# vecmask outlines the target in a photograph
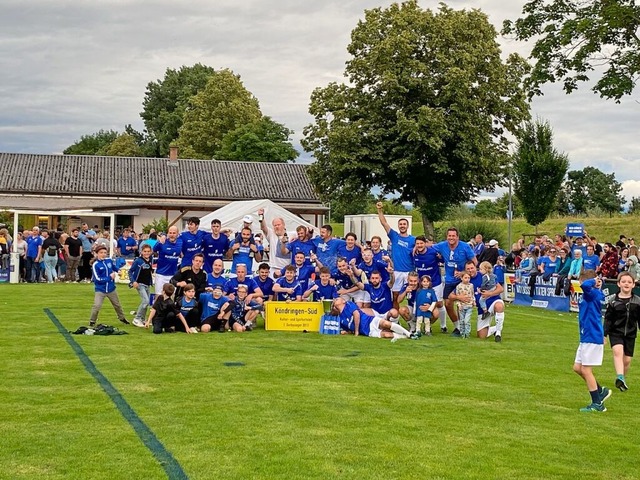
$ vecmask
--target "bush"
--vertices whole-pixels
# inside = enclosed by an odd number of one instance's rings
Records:
[[[149,233],[153,227],[157,232],[168,232],[168,222],[166,218],[153,219],[154,220],[148,224],[143,224],[143,233]]]

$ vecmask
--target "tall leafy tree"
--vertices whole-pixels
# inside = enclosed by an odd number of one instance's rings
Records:
[[[438,12],[421,9],[415,0],[367,11],[352,33],[345,73],[349,85],[333,83],[312,93],[310,110],[315,122],[304,129],[303,148],[313,153],[317,161],[309,169],[310,178],[323,199],[362,195],[379,185],[383,194],[396,192],[402,201],[410,201],[420,210],[427,233],[433,234],[433,221],[442,218],[448,206],[475,197],[481,190],[490,189],[504,180],[504,167],[507,162],[507,132],[514,132],[522,121],[528,118],[529,108],[521,82],[528,65],[520,56],[512,55],[503,62],[494,27],[480,10],[456,11],[441,4]]]
[[[298,153],[289,140],[293,132],[281,124],[276,122],[266,115],[256,122],[243,125],[227,133],[221,140],[221,147],[215,154],[215,158],[219,160],[227,160],[281,162],[293,161],[298,157]]]
[[[598,68],[598,79],[592,89],[602,97],[618,101],[633,91],[640,73],[640,9],[635,0],[532,0],[525,3],[522,12],[523,16],[515,21],[506,21],[503,26],[503,34],[514,34],[517,40],[535,40],[531,55],[536,61],[529,79],[533,94],[541,94],[540,86],[548,82],[562,81],[565,92],[570,93],[578,87],[578,83],[588,81],[596,67],[604,67],[604,72],[600,75],[602,69]]]
[[[144,122],[146,130],[155,144],[155,156],[166,156],[169,151],[169,145],[178,138],[178,132],[183,122],[183,115],[189,104],[189,99],[206,86],[209,79],[216,71],[212,68],[199,63],[192,66],[182,66],[179,70],[167,69],[163,79],[148,83],[143,101],[143,110],[140,114]]]
[[[495,209],[497,213],[498,218],[507,218],[507,213],[509,205],[509,197],[508,193],[504,193],[503,195],[495,200]],[[513,194],[511,203],[512,209],[512,218],[520,217],[524,215],[523,207],[521,201]]]
[[[136,157],[140,157],[144,156],[142,149],[137,143],[135,137],[126,133],[122,133],[111,142],[104,150],[104,155],[109,156]]]
[[[579,214],[587,214],[589,209],[598,208],[610,214],[616,213],[621,211],[625,202],[625,198],[621,194],[622,190],[622,186],[619,182],[615,180],[615,173],[605,174],[597,168],[589,166],[581,170],[577,170],[568,172],[568,179],[564,186],[566,198],[569,199],[569,206],[572,213]]]
[[[635,196],[630,200],[630,204],[629,208],[628,213],[631,214],[635,215],[640,214],[640,197],[635,197]]]
[[[211,159],[222,146],[222,139],[228,133],[244,125],[259,121],[262,117],[258,101],[243,85],[239,76],[226,69],[215,72],[211,75],[205,87],[189,100],[189,106],[184,114],[183,123],[179,130],[179,136],[176,144],[185,152],[194,158]]]
[[[483,218],[495,218],[499,216],[499,214],[496,203],[488,199],[484,199],[477,202],[474,207],[473,210],[474,215]]]
[[[63,150],[63,154],[74,155],[100,155],[104,154],[106,149],[119,135],[117,131],[111,130],[100,130],[93,134],[84,135],[76,142]]]
[[[536,226],[543,222],[554,209],[554,200],[562,186],[564,178],[569,167],[569,161],[566,154],[557,152],[553,145],[553,132],[549,123],[539,121],[533,122],[527,122],[519,134],[517,148],[513,156],[513,169],[515,184],[514,191],[522,206],[526,220],[531,225]]]

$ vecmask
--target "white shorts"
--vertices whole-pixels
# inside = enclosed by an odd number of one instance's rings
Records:
[[[362,291],[363,297],[362,295],[363,300],[361,301],[366,304],[370,304],[371,302],[371,298],[369,292],[365,291]]]
[[[360,303],[370,302],[370,297],[368,293],[362,290],[359,290],[350,294],[354,302],[362,302]],[[365,299],[368,298],[368,300]]]
[[[436,297],[438,301],[442,301],[443,299],[444,283],[441,283],[440,285],[433,287],[434,292],[436,293]]]
[[[483,320],[481,315],[478,315],[477,322],[477,326],[476,331],[480,331],[491,326],[491,319],[493,315],[495,315],[494,307],[496,304],[500,304],[504,305],[504,301],[500,299],[497,299],[489,306],[488,311],[490,314],[490,316]]]
[[[406,272],[394,271],[394,283],[392,289],[393,292],[400,292],[405,283],[407,283],[408,273],[410,272]]]
[[[369,333],[368,337],[380,338],[381,336],[381,330],[379,326],[380,321],[384,319],[386,315],[382,314],[376,314],[372,320],[370,324]]]
[[[162,293],[163,286],[167,283],[170,283],[172,276],[170,276],[155,274],[154,289],[156,295]]]
[[[580,343],[577,350],[574,363],[580,364],[584,366],[598,366],[602,365],[604,348],[603,344],[584,343]]]

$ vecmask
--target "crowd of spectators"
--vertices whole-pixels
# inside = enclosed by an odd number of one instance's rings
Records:
[[[599,243],[597,238],[585,232],[583,236],[573,237],[557,234],[552,238],[546,235],[536,235],[528,245],[523,238],[512,244],[511,250],[504,260],[508,269],[515,270],[517,280],[522,280],[523,276],[527,277],[532,290],[538,277],[542,277],[545,282],[556,276],[556,294],[563,292],[568,295],[571,280],[582,280],[599,276],[606,279],[616,279],[621,272],[629,272],[636,282],[640,282],[640,269],[638,265],[638,249],[633,238],[627,239],[624,235],[620,235],[616,243]]]

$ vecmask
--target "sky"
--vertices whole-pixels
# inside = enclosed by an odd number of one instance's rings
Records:
[[[333,81],[342,82],[350,34],[367,9],[387,6],[392,2],[381,0],[242,0],[192,0],[188,2],[130,0],[103,0],[96,2],[61,0],[2,0],[0,23],[0,152],[56,154],[85,135],[104,129],[122,130],[129,123],[139,130],[145,128],[139,115],[147,84],[163,78],[166,69],[201,63],[217,68],[228,68],[240,75],[245,86],[258,98],[263,113],[294,130],[294,145],[299,150],[303,127],[313,120],[307,111],[312,90]],[[627,199],[640,195],[640,134],[640,93],[623,99],[620,104],[599,97],[583,84],[576,93],[567,96],[558,85],[546,85],[543,96],[533,100],[532,115],[549,121],[554,130],[556,148],[569,156],[572,171],[593,165],[606,173],[614,172]],[[451,0],[446,3],[453,8],[480,8],[499,31],[504,19],[517,19],[525,0]],[[531,45],[499,37],[505,55],[515,51],[527,57]],[[419,1],[422,8],[437,8],[438,1]],[[312,161],[308,154],[302,154],[300,162]]]

